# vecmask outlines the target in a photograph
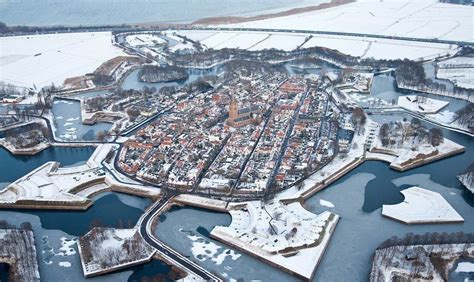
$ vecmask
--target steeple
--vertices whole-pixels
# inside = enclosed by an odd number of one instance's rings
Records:
[[[236,100],[234,95],[232,93],[231,98],[231,100],[229,108],[229,118],[232,120],[236,119],[238,116],[238,104],[237,100]]]

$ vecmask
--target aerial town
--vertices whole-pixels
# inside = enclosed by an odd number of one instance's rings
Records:
[[[73,17],[59,13],[56,23],[47,12],[41,20],[26,19],[11,0],[2,7],[0,3],[0,60],[0,281],[256,281],[474,281],[474,274],[474,6],[462,1],[412,1],[398,2],[315,0],[308,4],[275,4],[240,1],[260,11],[254,15],[234,6],[231,11],[209,9],[205,14],[196,7],[194,18],[156,18],[142,11],[152,8],[153,3],[139,0],[136,5],[113,3],[115,15],[99,1],[85,8],[69,2],[48,9],[97,9],[103,18]],[[180,9],[176,3],[162,9]]]

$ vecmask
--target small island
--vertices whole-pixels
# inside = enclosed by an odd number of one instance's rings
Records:
[[[78,247],[85,277],[89,277],[114,271],[126,267],[147,262],[151,260],[155,252],[154,248],[146,243],[136,229],[119,229],[96,227],[79,239]]]
[[[474,256],[473,234],[466,234],[462,232],[455,233],[426,233],[422,235],[417,235],[410,233],[403,238],[393,237],[383,242],[377,249],[373,257],[372,268],[370,275],[370,281],[449,281],[456,266],[464,262],[469,262]]]

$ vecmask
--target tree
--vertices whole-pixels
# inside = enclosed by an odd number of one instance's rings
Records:
[[[414,128],[419,128],[421,126],[421,122],[418,118],[414,117],[415,118],[412,118],[411,122],[411,126]]]
[[[23,229],[29,230],[33,230],[32,226],[30,222],[23,222],[22,224],[21,222],[20,228]]]
[[[106,135],[105,131],[101,131],[97,132],[96,136],[98,141],[103,142],[105,139]]]
[[[129,108],[127,109],[127,113],[128,115],[130,120],[133,121],[140,115],[140,111],[138,109],[134,108]]]
[[[387,146],[389,143],[389,125],[386,123],[384,123],[380,128],[379,134],[380,138],[381,141],[383,146]]]
[[[358,107],[354,109],[352,115],[352,120],[353,124],[357,127],[359,127],[365,124],[367,118],[364,112],[361,108]]]
[[[440,145],[443,142],[444,138],[442,131],[438,128],[431,128],[429,131],[429,136],[431,145],[436,146]]]

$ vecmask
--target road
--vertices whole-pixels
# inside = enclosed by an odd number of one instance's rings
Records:
[[[284,155],[287,148],[288,143],[296,121],[298,120],[299,113],[302,105],[307,96],[311,89],[306,89],[304,93],[299,100],[297,108],[294,110],[293,115],[290,120],[284,139],[280,148],[280,151],[278,155],[278,158],[271,173],[267,182],[267,186],[265,190],[265,196],[267,197],[272,194],[272,187],[281,164]]]
[[[168,246],[155,237],[152,226],[153,221],[160,215],[171,199],[164,193],[163,197],[152,205],[139,220],[137,224],[140,233],[146,242],[155,248],[161,257],[162,257],[168,262],[184,270],[202,278],[208,281],[224,281],[216,275],[206,270],[197,264]]]
[[[396,40],[418,42],[434,43],[451,44],[462,46],[474,46],[474,42],[464,41],[448,40],[433,38],[419,38],[411,37],[395,36],[374,34],[360,33],[338,32],[332,31],[310,30],[288,29],[280,29],[258,28],[247,28],[215,27],[197,27],[190,29],[180,29],[183,30],[200,30],[223,31],[248,32],[255,32],[278,33],[296,33],[314,35],[329,35],[342,36],[355,37],[372,38],[383,39]]]

